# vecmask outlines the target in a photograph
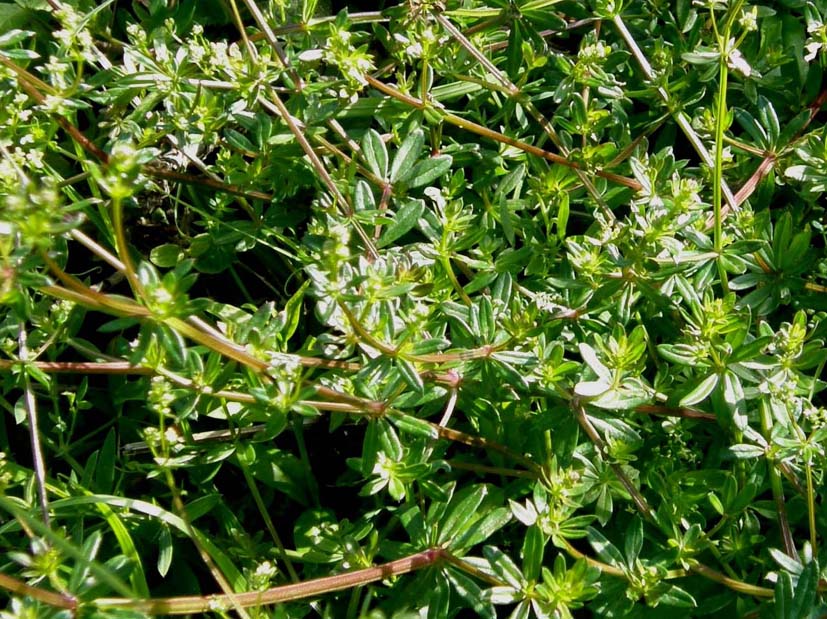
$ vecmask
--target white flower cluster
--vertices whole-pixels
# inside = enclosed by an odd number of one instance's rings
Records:
[[[83,54],[91,57],[94,53],[94,43],[90,33],[86,28],[86,17],[80,14],[68,3],[63,3],[60,9],[55,12],[55,16],[63,27],[53,32],[54,38],[59,42],[61,47],[68,49],[74,49]]]

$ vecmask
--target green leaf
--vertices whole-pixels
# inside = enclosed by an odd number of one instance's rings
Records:
[[[40,54],[32,50],[26,49],[12,49],[8,50],[3,50],[2,55],[7,58],[14,60],[35,60],[40,58]],[[70,100],[64,100],[64,104],[70,105]],[[76,105],[79,110],[84,106]]]
[[[652,397],[651,391],[640,379],[633,377],[628,377],[623,379],[620,385],[600,395],[589,403],[592,405],[601,408],[611,410],[629,410],[651,401]]]
[[[526,585],[526,579],[516,564],[504,553],[496,547],[492,546],[487,546],[483,548],[483,554],[488,561],[492,569],[496,575],[511,587],[517,590],[522,590]]]
[[[696,355],[694,353],[690,348],[684,345],[677,345],[663,344],[657,346],[658,352],[668,361],[681,365],[694,365]]]
[[[398,179],[398,181],[404,183],[410,188],[415,188],[428,185],[433,181],[447,173],[451,167],[453,159],[450,155],[439,155],[422,160],[411,169],[407,172],[403,172]]]
[[[509,506],[514,516],[523,524],[528,527],[532,526],[536,523],[538,515],[534,505],[530,502],[525,506],[512,500],[509,500]]]
[[[114,429],[110,429],[105,438],[99,453],[95,474],[95,487],[96,491],[107,495],[113,491],[115,470],[116,450],[116,438]]]
[[[468,529],[453,542],[450,547],[452,551],[458,554],[463,554],[476,545],[485,541],[492,535],[508,523],[511,519],[511,511],[504,507],[498,507],[488,512],[481,518],[476,521],[473,526]]]
[[[611,388],[611,384],[609,382],[599,381],[581,381],[575,385],[574,392],[581,397],[595,398],[605,393]]]
[[[425,520],[419,507],[415,505],[411,505],[398,513],[399,520],[413,543],[418,544],[427,544],[427,532]]]
[[[379,133],[370,128],[364,135],[361,145],[362,149],[362,154],[367,165],[373,174],[384,180],[388,178],[388,153],[384,142]]]
[[[797,557],[791,557],[785,552],[775,548],[769,548],[768,552],[770,555],[782,569],[784,571],[794,575],[799,576],[803,571],[804,567]]]
[[[736,119],[739,123],[747,132],[754,142],[761,147],[766,147],[770,144],[768,136],[764,129],[755,119],[750,113],[743,109],[735,108],[734,110]]]
[[[612,372],[600,361],[594,348],[585,342],[578,343],[578,348],[584,361],[597,375],[600,380],[607,382],[611,382],[612,378]]]
[[[792,604],[790,610],[790,617],[803,619],[810,616],[815,608],[819,577],[817,562],[814,560],[806,564],[798,579]]]
[[[566,238],[566,231],[570,213],[570,199],[568,193],[564,193],[558,200],[558,208],[556,220],[556,228],[558,239],[563,240]]]
[[[381,248],[389,245],[408,232],[416,225],[425,208],[424,202],[419,199],[409,199],[402,204],[395,216],[392,223],[386,227],[377,245]]]
[[[734,426],[740,431],[746,430],[748,426],[748,421],[746,413],[746,405],[744,393],[740,378],[729,369],[723,374],[722,389],[722,393],[724,401],[729,409]]]
[[[424,393],[424,383],[419,373],[414,365],[409,361],[398,356],[395,361],[397,367],[406,383],[418,393]]]
[[[307,281],[290,297],[283,310],[285,319],[280,335],[283,342],[287,342],[295,333],[299,325],[302,315],[304,296],[311,282]]]
[[[184,255],[181,247],[175,244],[168,243],[153,248],[150,252],[150,260],[157,266],[163,268],[170,268],[174,267],[183,259]]]
[[[400,412],[394,411],[389,416],[392,423],[400,430],[405,433],[433,440],[439,439],[439,434],[434,426],[425,420],[414,417]]]
[[[372,211],[376,209],[376,204],[373,192],[369,184],[362,179],[356,181],[353,200],[354,208],[357,212]]]
[[[367,478],[371,475],[378,458],[378,453],[381,448],[379,438],[379,427],[383,420],[381,419],[372,419],[367,423],[367,427],[362,445],[361,460],[361,466],[360,470],[363,477]]]
[[[9,47],[27,39],[35,35],[35,31],[16,29],[12,29],[0,35],[0,48]],[[9,52],[3,52],[7,55]]]
[[[31,27],[35,24],[42,27],[41,20],[38,19],[33,9],[48,11],[52,10],[45,0],[39,0],[25,3],[20,0],[16,4],[6,3],[7,2],[0,3],[0,22],[4,27],[10,30],[21,29],[27,27]]]
[[[705,378],[699,383],[686,395],[680,400],[680,406],[685,407],[692,406],[704,400],[710,395],[717,385],[719,380],[719,375],[714,372]]]
[[[496,613],[490,600],[488,600],[479,586],[476,581],[454,567],[450,567],[444,572],[452,586],[454,591],[473,612],[475,617],[479,617],[483,619],[496,619]]]
[[[479,517],[477,510],[484,499],[488,494],[488,489],[483,485],[476,485],[466,487],[454,496],[440,522],[438,540],[439,544],[451,544],[456,537],[473,525]]]
[[[512,216],[508,204],[507,198],[503,194],[498,200],[500,224],[501,224],[505,238],[512,247],[515,245],[516,238],[514,228],[511,220]]]
[[[643,545],[643,524],[640,516],[634,516],[630,524],[626,530],[624,551],[627,565],[633,567],[638,557]]]
[[[720,57],[720,53],[716,51],[701,51],[699,52],[686,52],[681,55],[681,58],[691,64],[698,65],[707,65],[717,63]]]
[[[404,452],[404,448],[395,431],[388,421],[380,418],[377,422],[378,439],[382,449],[385,453],[392,461],[397,462],[402,460]]]
[[[89,566],[96,558],[103,539],[102,533],[98,530],[90,533],[83,542],[80,552],[83,558],[83,560],[77,562],[70,577],[68,586],[71,591],[77,590],[82,584],[89,574]]]
[[[488,589],[484,592],[485,598],[495,605],[513,604],[523,599],[524,595],[521,591],[507,586],[495,586]],[[528,602],[524,601],[517,607],[510,617],[513,619],[519,609],[524,609],[519,616],[527,618],[530,613],[530,607]]]
[[[523,61],[522,46],[523,41],[521,20],[515,20],[510,28],[507,49],[506,71],[513,81],[517,81],[519,77],[521,65]]]
[[[773,338],[770,336],[755,338],[754,340],[737,348],[732,354],[730,358],[730,363],[735,363],[752,360],[761,355],[765,348],[771,343]]]
[[[547,540],[538,526],[531,526],[527,528],[523,542],[522,552],[523,570],[524,577],[529,581],[535,581],[539,578],[541,569],[543,562],[544,548]]]
[[[781,132],[779,120],[772,102],[760,94],[757,101],[758,110],[762,125],[766,128],[768,135],[770,144],[775,145],[778,141]]]
[[[658,603],[666,604],[670,606],[674,606],[680,608],[693,608],[697,606],[697,602],[692,595],[683,589],[675,585],[670,584],[668,588],[658,599]]]
[[[625,564],[624,558],[620,552],[609,540],[593,527],[587,527],[587,539],[600,558],[606,562],[616,567],[623,568]]]
[[[451,343],[450,341],[444,338],[436,337],[430,337],[416,342],[406,353],[412,356],[415,355],[428,355],[440,352],[450,347]]]
[[[765,448],[757,445],[747,444],[736,444],[728,447],[728,451],[735,459],[750,459],[763,457],[766,452]]]
[[[246,152],[247,153],[257,153],[259,150],[245,135],[236,130],[228,127],[225,131],[225,137],[230,145],[235,148]]]
[[[428,608],[427,619],[443,619],[449,615],[450,599],[450,584],[444,573],[440,572],[435,575],[436,585],[432,590],[428,600]]]
[[[797,616],[792,613],[793,597],[793,588],[792,579],[789,573],[785,571],[781,571],[778,576],[774,593],[774,607],[776,619],[790,619]]]
[[[393,184],[403,175],[412,169],[420,154],[424,145],[424,132],[419,127],[409,133],[396,153],[390,168],[390,180]]]
[[[157,571],[162,578],[166,576],[172,564],[174,550],[174,546],[168,525],[162,524],[160,528],[158,540],[158,550]]]
[[[707,496],[710,503],[717,513],[722,516],[726,513],[723,504],[718,496],[711,491]]]

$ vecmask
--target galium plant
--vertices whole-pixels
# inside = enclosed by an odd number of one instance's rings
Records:
[[[308,0],[17,1],[1,2],[0,67],[0,464],[0,585],[9,595],[2,617],[134,617],[181,615],[300,618],[665,616],[817,617],[826,613],[824,339],[827,264],[822,193],[827,185],[822,83],[827,6],[819,0],[760,5],[740,0],[681,1],[413,0],[369,13]]]

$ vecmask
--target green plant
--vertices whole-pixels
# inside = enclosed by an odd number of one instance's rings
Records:
[[[20,0],[0,3],[6,32],[0,35],[0,391],[1,586],[11,594],[2,617],[135,617],[182,614],[252,617],[540,617],[736,616],[814,617],[824,615],[826,417],[823,404],[825,261],[824,192],[827,167],[822,109],[826,4],[793,0],[772,6],[732,2],[413,1],[376,12],[326,14],[316,2],[155,0],[137,3]]]

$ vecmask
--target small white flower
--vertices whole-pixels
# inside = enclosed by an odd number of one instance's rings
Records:
[[[815,41],[813,41],[806,44],[805,47],[807,51],[805,55],[804,59],[809,62],[816,58],[819,52],[822,48],[822,43]]]
[[[72,34],[69,30],[61,29],[54,32],[53,35],[56,40],[60,42],[61,46],[67,47],[71,45],[72,39]]]
[[[170,444],[174,444],[183,443],[184,439],[178,431],[174,426],[170,426],[165,430],[164,435],[165,440]]]
[[[264,561],[258,565],[255,571],[255,575],[259,577],[263,577],[270,578],[275,575],[277,570],[273,564],[269,561]]]
[[[44,152],[37,150],[32,150],[27,152],[25,157],[31,168],[38,169],[42,169],[44,165],[43,160]]]
[[[51,95],[46,95],[42,104],[42,108],[49,113],[59,113],[63,110],[64,98],[59,95],[53,95],[49,94]]]
[[[743,56],[738,48],[732,49],[727,58],[727,64],[729,68],[740,73],[745,77],[750,77],[752,73],[752,69]]]
[[[757,30],[757,6],[753,6],[749,11],[744,11],[739,20],[739,24],[745,31],[750,32]]]

